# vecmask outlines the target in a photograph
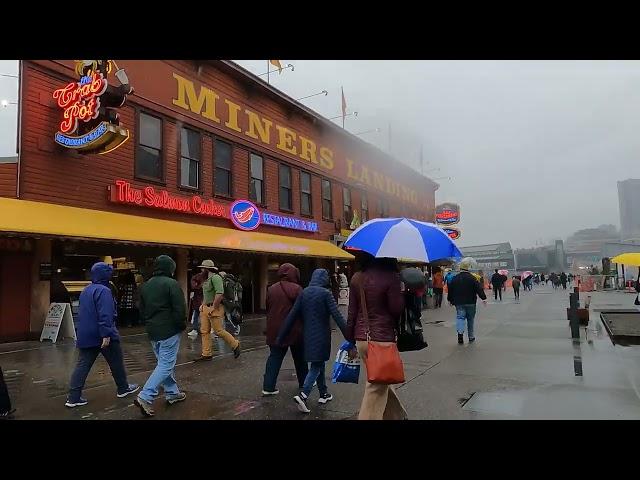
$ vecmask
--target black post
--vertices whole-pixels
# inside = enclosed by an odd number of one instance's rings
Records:
[[[569,298],[570,302],[569,313],[569,319],[572,339],[580,339],[579,325],[578,310],[578,298],[577,293],[570,293]]]

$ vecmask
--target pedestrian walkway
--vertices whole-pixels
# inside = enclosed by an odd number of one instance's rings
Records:
[[[424,311],[424,326],[429,347],[419,352],[404,353],[406,383],[398,387],[397,392],[412,419],[640,419],[640,347],[614,346],[600,323],[598,309],[618,305],[622,308],[632,308],[634,296],[615,292],[596,292],[592,294],[590,327],[581,329],[582,340],[576,346],[572,343],[566,313],[569,290],[555,290],[550,286],[535,286],[533,292],[521,292],[520,304],[514,301],[513,292],[507,291],[502,303],[478,305],[475,344],[458,345],[455,330],[455,309],[444,302],[442,309]],[[280,396],[261,398],[262,377],[268,352],[264,344],[264,319],[254,319],[244,324],[241,336],[243,355],[236,361],[221,340],[217,343],[213,362],[190,363],[200,352],[200,341],[183,337],[176,372],[179,384],[188,396],[185,402],[170,407],[157,402],[156,417],[144,421],[171,419],[289,419],[293,420],[356,419],[364,383],[328,385],[335,399],[325,406],[317,403],[317,390],[313,392],[309,403],[312,413],[306,417],[298,412],[292,399],[298,388],[290,356],[285,359],[278,383]],[[139,410],[133,407],[131,398],[118,399],[106,363],[100,359],[88,380],[84,394],[90,405],[71,410],[63,407],[69,378],[75,362],[74,346],[69,343],[41,346],[28,341],[11,352],[8,345],[0,345],[0,359],[17,411],[16,419],[141,419]],[[123,347],[131,382],[142,383],[156,364],[145,335],[125,337]],[[333,333],[333,352],[343,340],[337,331]]]

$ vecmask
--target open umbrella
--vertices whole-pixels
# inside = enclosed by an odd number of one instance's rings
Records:
[[[635,252],[633,253],[624,253],[612,258],[611,262],[623,265],[623,274],[624,272],[624,265],[627,265],[640,267],[640,253]],[[637,282],[640,283],[640,269],[639,269]]]
[[[376,257],[400,258],[421,261],[426,263],[443,258],[459,258],[463,255],[453,241],[443,229],[434,224],[405,218],[379,218],[367,221],[353,232],[344,243],[344,248],[348,250],[362,250]]]
[[[504,269],[500,269],[499,271],[498,269],[498,273],[501,275],[508,276],[508,270]]]
[[[531,271],[524,271],[521,275],[523,280],[533,275],[533,272]]]

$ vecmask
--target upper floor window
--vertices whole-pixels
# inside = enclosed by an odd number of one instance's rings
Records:
[[[329,180],[323,179],[322,182],[322,215],[323,219],[332,220],[332,205],[331,196],[332,198],[331,184]]]
[[[252,153],[250,155],[250,190],[249,195],[251,200],[260,205],[264,205],[264,161],[262,156]]]
[[[311,174],[306,172],[301,171],[300,174],[301,196],[301,214],[306,215],[312,215],[312,204],[311,181]]]
[[[138,118],[138,142],[136,147],[135,168],[135,176],[143,178],[158,181],[160,182],[164,180],[163,163],[162,140],[162,119],[145,113],[140,111]]]
[[[280,209],[289,211],[293,211],[292,200],[292,175],[291,168],[286,165],[279,165],[279,203]]]
[[[180,143],[181,148],[180,171],[180,185],[188,188],[199,189],[200,173],[201,145],[201,136],[199,132],[186,128],[182,128]]]
[[[365,192],[361,192],[361,219],[363,223],[367,221],[368,221],[369,217],[368,212],[368,200]]]
[[[217,195],[232,197],[232,146],[228,143],[216,139],[214,149],[214,162],[215,166],[214,179],[214,193]]]
[[[347,225],[351,223],[352,219],[352,211],[351,192],[349,188],[343,187],[343,216],[344,220]]]

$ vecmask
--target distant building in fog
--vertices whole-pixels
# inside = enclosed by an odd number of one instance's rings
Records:
[[[623,242],[628,241],[640,241],[640,179],[628,179],[626,180],[617,182],[618,188],[620,223],[621,227],[620,234],[620,238]]]
[[[567,269],[567,264],[565,255],[564,244],[563,240],[556,240],[553,245],[544,246],[526,249],[515,249],[515,256],[516,266],[518,270],[523,271],[529,270],[542,273],[559,272],[563,271]]]
[[[515,270],[515,257],[511,246],[509,242],[502,243],[476,246],[459,247],[464,256],[469,256],[474,258],[478,264],[478,268],[486,272],[492,269],[500,269]]]
[[[581,264],[588,265],[595,264],[601,261],[603,247],[605,243],[612,242],[619,242],[620,238],[620,234],[614,225],[601,225],[596,228],[583,229],[576,232],[567,239],[566,246],[566,262],[570,265],[574,262]]]

